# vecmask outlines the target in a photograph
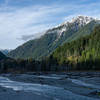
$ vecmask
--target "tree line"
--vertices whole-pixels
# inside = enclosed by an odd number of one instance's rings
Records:
[[[33,71],[31,72],[40,71],[61,71],[78,70],[100,70],[100,25],[96,27],[95,28],[91,34],[91,35],[86,36],[68,43],[66,43],[59,47],[51,54],[47,57],[43,58],[40,60],[35,60],[31,58],[29,59],[14,59],[8,58],[0,60],[0,72],[3,73],[14,72],[19,73],[28,72]]]

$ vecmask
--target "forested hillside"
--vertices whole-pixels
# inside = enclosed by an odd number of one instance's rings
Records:
[[[41,37],[39,39],[31,40],[20,46],[14,50],[9,53],[8,56],[14,58],[21,58],[23,59],[32,58],[36,60],[39,59],[41,59],[51,54],[56,48],[64,43],[75,40],[76,39],[86,35],[90,34],[94,27],[98,24],[99,24],[99,20],[96,20],[90,17],[82,16],[78,16],[78,17],[74,19],[74,20],[70,22],[66,22],[58,26],[51,29],[47,30],[45,34]]]
[[[62,46],[61,46],[54,51],[52,55],[51,55],[53,59],[55,59],[59,65],[65,65],[73,67],[73,69],[91,69],[89,70],[96,69],[100,69],[100,25],[98,26],[97,26],[91,34],[92,35],[89,35],[85,37],[79,39],[68,43],[66,43]]]
[[[0,59],[2,59],[0,62],[0,71],[1,73],[14,72],[14,73],[17,72],[17,73],[22,72],[20,73],[31,71],[60,71],[77,70],[100,70],[100,25],[98,26],[96,26],[92,33],[89,35],[73,41],[68,43],[66,43],[56,49],[50,56],[46,57],[40,61],[38,61],[31,59],[32,58],[26,60],[20,59],[15,60],[10,58],[6,59],[4,59],[2,58],[6,58],[5,57],[1,52],[0,55]]]

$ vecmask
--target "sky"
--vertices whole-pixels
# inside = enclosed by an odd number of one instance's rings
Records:
[[[0,0],[0,48],[3,49],[14,49],[20,45],[31,39],[34,39],[39,37],[44,34],[46,30],[62,23],[65,21],[67,21],[79,15],[89,16],[97,18],[100,18],[100,0]]]

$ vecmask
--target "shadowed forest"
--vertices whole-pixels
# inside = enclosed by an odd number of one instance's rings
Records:
[[[31,58],[29,59],[23,60],[25,59],[14,59],[7,57],[1,53],[0,54],[0,55],[2,59],[0,61],[0,72],[3,73],[12,72],[16,72],[20,73],[21,72],[33,71],[62,71],[79,70],[100,70],[100,25],[96,27],[95,28],[91,34],[87,36],[81,38],[68,43],[66,43],[59,47],[51,54],[49,56],[42,59],[38,61]]]

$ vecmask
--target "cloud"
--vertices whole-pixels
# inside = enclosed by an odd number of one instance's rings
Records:
[[[18,46],[28,40],[31,39],[37,38],[44,34],[44,31],[50,28],[63,22],[64,21],[69,20],[73,17],[81,14],[82,15],[87,15],[100,18],[100,13],[99,9],[100,7],[100,3],[96,2],[95,4],[94,2],[87,4],[82,4],[81,2],[63,3],[58,3],[50,5],[34,5],[21,7],[13,6],[9,6],[9,3],[13,1],[11,0],[6,0],[5,3],[0,6],[0,41],[4,41],[0,43],[1,48],[14,48]],[[83,1],[85,0],[81,0]],[[86,0],[85,1],[86,3]]]
[[[44,32],[39,33],[30,35],[22,35],[22,37],[17,39],[22,40],[26,41],[38,38],[44,34]]]
[[[6,39],[10,41],[13,41],[14,38],[14,43],[11,43],[10,46],[12,47],[16,47],[16,45],[14,46],[15,41],[18,47],[19,44],[19,40],[16,39],[23,37],[21,36],[26,35],[31,35],[33,34],[35,39],[35,35],[37,38],[37,34],[35,33],[39,33],[53,26],[54,26],[54,24],[51,19],[52,16],[49,14],[52,13],[52,15],[55,15],[59,9],[59,8],[52,9],[51,7],[41,6],[37,6],[33,7],[27,7],[19,9],[15,9],[14,12],[12,9],[14,8],[8,8],[6,12],[4,11],[2,12],[1,10],[0,15],[0,41],[2,40],[1,38],[3,38],[6,42]],[[8,45],[5,43],[3,43],[3,47],[5,47]],[[21,41],[21,43],[24,43],[24,41]],[[41,35],[40,33],[39,37]],[[2,45],[1,43],[0,45]]]

